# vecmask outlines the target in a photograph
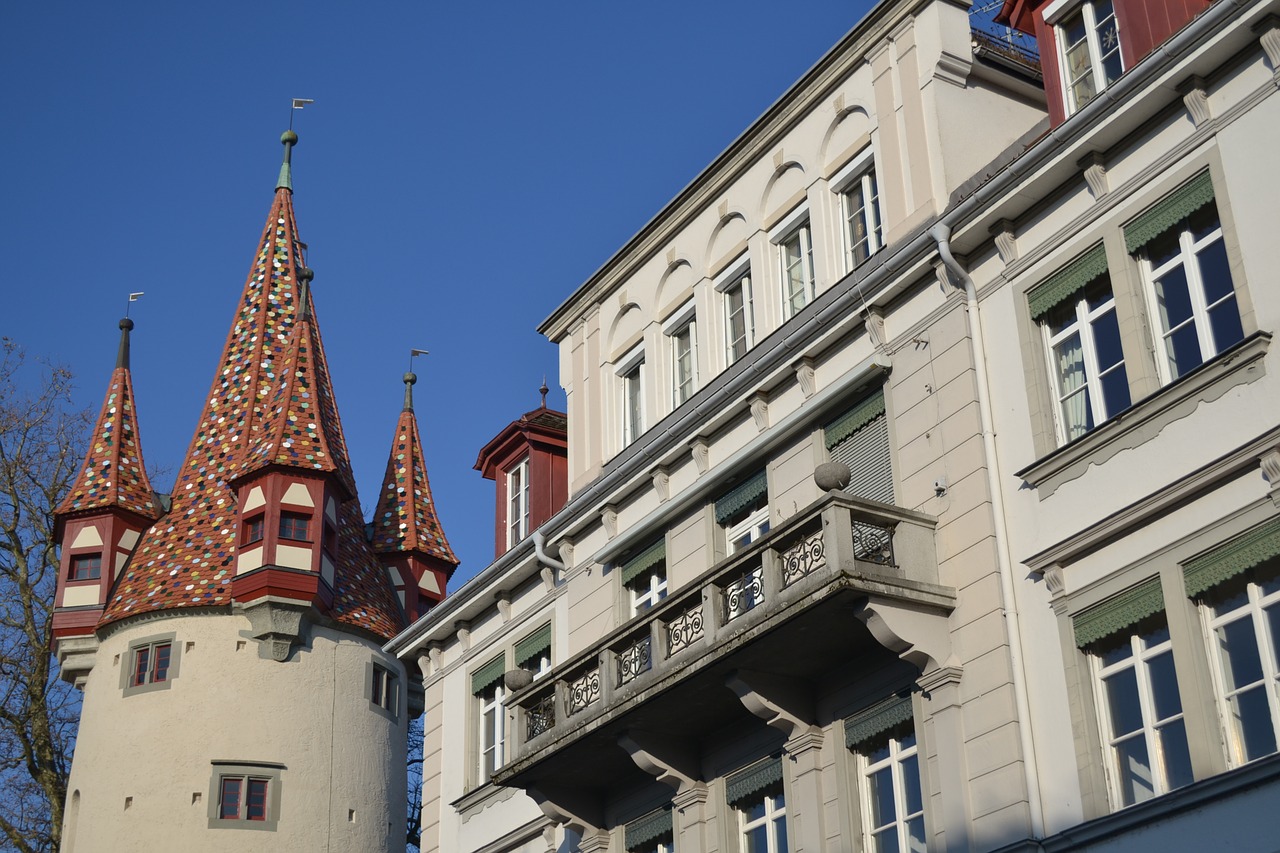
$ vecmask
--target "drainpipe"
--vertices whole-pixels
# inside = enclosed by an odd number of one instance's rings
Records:
[[[991,495],[1003,613],[1011,665],[1033,836],[1038,839],[1044,837],[1044,816],[1037,773],[1038,765],[1032,733],[1019,619],[1012,574],[1012,564],[1008,543],[1008,531],[994,434],[984,337],[979,314],[979,306],[974,282],[952,253],[950,245],[951,227],[939,221],[928,232],[936,242],[939,255],[954,283],[961,282],[965,295],[969,331],[974,352],[977,393],[989,491]]]
[[[535,530],[532,536],[537,560],[545,567],[558,571],[562,573],[566,571],[566,567],[564,563],[551,557],[545,548],[546,542],[546,538],[545,533],[540,530]]]

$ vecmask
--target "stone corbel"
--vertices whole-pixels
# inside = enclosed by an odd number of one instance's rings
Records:
[[[1280,70],[1280,16],[1273,14],[1268,14],[1253,26],[1253,32],[1258,35],[1260,44],[1268,60],[1274,74]]]
[[[555,823],[577,832],[582,838],[579,850],[603,851],[608,849],[608,834],[604,829],[604,812],[598,793],[562,786],[541,786],[528,788],[526,792],[535,802],[546,817]],[[598,840],[603,835],[604,846],[598,846]],[[590,838],[592,846],[587,846]]]
[[[1212,118],[1205,81],[1200,76],[1191,76],[1178,85],[1177,90],[1180,95],[1192,121],[1198,128]]]
[[[615,506],[611,504],[605,506],[601,511],[600,516],[608,539],[612,539],[616,537],[617,533],[617,510]]]
[[[781,675],[745,670],[736,670],[727,677],[725,683],[737,696],[747,710],[790,738],[809,731],[816,731],[812,695],[812,685],[805,680]]]
[[[460,646],[465,650],[470,648],[471,630],[471,626],[469,621],[461,620],[454,623],[454,629]]]
[[[709,467],[709,444],[705,438],[698,436],[690,444],[693,460],[699,474],[705,474]]]
[[[997,251],[1002,262],[1007,266],[1019,257],[1014,223],[1010,220],[1002,218],[991,226],[990,231],[994,239]]]
[[[1104,156],[1099,152],[1091,152],[1079,161],[1077,165],[1081,168],[1084,179],[1093,198],[1097,201],[1109,191],[1109,184],[1106,173]]]
[[[763,392],[759,392],[752,396],[749,404],[752,417],[755,423],[758,432],[763,432],[769,427],[768,400],[767,396]]]
[[[258,641],[259,658],[283,662],[288,660],[294,647],[305,644],[307,638],[309,621],[307,615],[311,608],[309,604],[293,600],[267,596],[244,605],[243,611],[250,623],[250,636]]]
[[[880,599],[873,596],[862,602],[854,612],[854,616],[864,623],[878,643],[922,671],[942,665],[951,658],[950,634],[947,617],[939,613],[911,607],[899,601]]]
[[[934,263],[934,273],[943,294],[949,293],[952,289],[945,263],[939,260]]]
[[[495,602],[501,618],[504,623],[510,620],[511,614],[511,593],[506,590],[500,590],[494,593]]]
[[[433,641],[428,645],[427,654],[434,672],[439,672],[443,666],[443,654],[444,644],[438,641]],[[420,667],[422,665],[420,660]],[[424,670],[424,676],[426,675]]]
[[[944,51],[940,54],[934,70],[933,78],[964,88],[972,67],[972,56],[960,56]]]
[[[618,743],[630,756],[637,766],[660,782],[680,791],[688,790],[702,784],[696,742],[679,737],[655,734],[647,731],[627,730],[618,737]]]
[[[652,473],[652,482],[660,503],[665,503],[669,498],[669,472],[665,467],[659,466]]]
[[[1263,476],[1269,487],[1269,495],[1273,503],[1280,507],[1280,448],[1274,448],[1261,456],[1260,463]]]
[[[816,376],[813,359],[807,356],[797,361],[793,367],[798,382],[805,400],[812,397],[816,390]]]
[[[1050,605],[1056,614],[1061,615],[1067,612],[1067,604],[1065,594],[1065,582],[1061,565],[1054,564],[1048,567],[1043,571],[1042,576],[1051,597]]]

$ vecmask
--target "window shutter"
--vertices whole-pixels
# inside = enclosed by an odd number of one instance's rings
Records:
[[[722,525],[739,512],[753,503],[762,496],[767,495],[767,478],[766,471],[762,470],[732,489],[716,501],[715,510],[716,522]]]
[[[532,659],[539,657],[545,652],[549,652],[551,648],[552,632],[552,626],[548,623],[530,635],[516,643],[514,649],[514,662],[517,667]]]
[[[1202,207],[1214,201],[1214,192],[1209,172],[1205,170],[1168,195],[1129,223],[1124,228],[1127,250],[1132,254]]]
[[[657,540],[628,559],[621,566],[621,581],[624,586],[628,584],[660,563],[665,563],[665,537]]]
[[[1047,312],[1072,297],[1108,270],[1105,247],[1099,243],[1069,263],[1031,291],[1027,296],[1032,320],[1038,320]]]
[[[780,757],[773,757],[731,775],[726,781],[726,800],[729,805],[735,806],[773,785],[782,782],[782,766]]]
[[[624,844],[626,850],[631,851],[645,846],[650,842],[664,837],[673,835],[673,816],[670,808],[664,808],[626,824]]]
[[[477,695],[482,693],[489,687],[501,679],[506,670],[505,655],[500,655],[474,672],[472,676],[472,694]]]
[[[1164,601],[1159,576],[1141,583],[1075,616],[1073,620],[1075,638],[1077,647],[1082,648],[1131,626],[1148,617],[1164,610]]]
[[[1210,552],[1195,558],[1184,564],[1184,577],[1187,595],[1194,597],[1225,581],[1230,579],[1267,560],[1280,556],[1280,518],[1275,518],[1258,527],[1227,542]]]
[[[845,724],[847,748],[852,749],[859,747],[887,731],[914,718],[910,696],[905,696],[892,696],[865,709],[847,719]]]
[[[850,484],[845,491],[855,496],[892,504],[894,497],[889,437],[883,388],[856,405],[824,428],[825,442],[832,460],[848,464],[851,474]]]

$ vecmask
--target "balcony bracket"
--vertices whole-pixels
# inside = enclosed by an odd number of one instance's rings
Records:
[[[869,630],[877,642],[923,672],[947,665],[952,655],[947,615],[936,610],[894,599],[873,595],[861,602],[854,614]]]
[[[815,729],[812,685],[806,680],[776,674],[744,670],[735,670],[726,679],[726,684],[738,697],[746,709],[789,738]]]
[[[525,791],[538,805],[544,815],[555,823],[578,833],[584,841],[600,835],[607,835],[604,830],[604,812],[598,792],[559,786],[530,787]]]
[[[679,792],[691,789],[701,784],[700,762],[696,742],[683,738],[636,730],[628,730],[619,735],[618,744],[625,750],[640,769]]]

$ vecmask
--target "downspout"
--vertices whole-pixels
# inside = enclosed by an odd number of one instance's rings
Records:
[[[985,345],[975,284],[953,255],[950,244],[951,227],[939,221],[928,232],[936,242],[939,255],[947,271],[953,278],[952,283],[961,282],[965,295],[969,331],[974,352],[977,393],[989,491],[991,496],[1002,604],[1017,710],[1033,837],[1040,840],[1045,834],[1043,809],[1037,772],[1038,765],[1032,731],[1018,611],[1015,596],[1004,501],[993,427]]]
[[[566,571],[566,566],[562,561],[552,558],[545,548],[546,542],[546,534],[540,529],[534,531],[532,535],[537,560],[545,567],[562,573]]]

